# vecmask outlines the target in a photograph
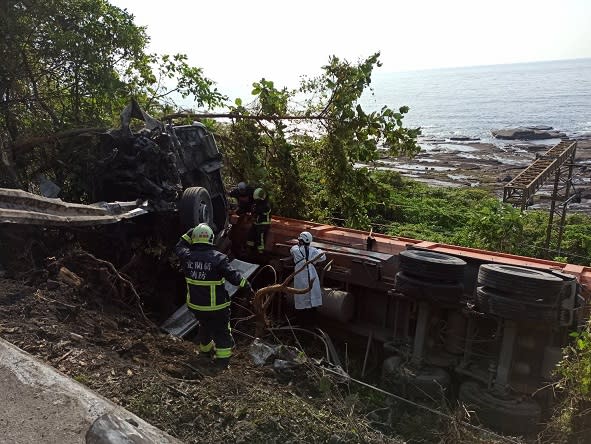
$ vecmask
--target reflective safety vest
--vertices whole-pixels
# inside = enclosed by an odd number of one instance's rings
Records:
[[[201,311],[215,311],[229,307],[231,302],[228,294],[224,287],[225,279],[223,278],[217,281],[195,280],[187,277],[185,278],[187,285],[187,295],[186,302],[188,307],[194,310]],[[206,305],[198,305],[191,302],[194,300],[200,301],[204,298],[200,298],[197,289],[191,291],[193,286],[196,287],[206,287],[209,293],[209,303]],[[246,283],[246,279],[242,278],[239,283],[238,286],[242,288]],[[192,294],[197,293],[196,297],[192,298]]]
[[[269,203],[267,199],[263,200],[259,200],[255,201],[254,208],[255,220],[254,225],[267,225],[271,224],[271,208]]]
[[[229,262],[226,255],[216,250],[210,244],[191,244],[187,237],[181,237],[174,250],[181,260],[183,267],[187,289],[186,303],[190,309],[200,311],[214,311],[227,308],[230,304],[230,298],[224,286],[225,279],[238,287],[244,287],[247,281],[240,273],[229,266]]]

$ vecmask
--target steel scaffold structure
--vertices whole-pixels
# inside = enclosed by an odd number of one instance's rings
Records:
[[[572,178],[577,142],[566,139],[562,141],[540,156],[528,167],[519,174],[504,187],[503,201],[525,210],[532,202],[533,195],[553,176],[554,184],[551,199],[549,217],[544,248],[548,251],[552,245],[559,254],[566,214],[567,205],[576,195],[572,193]]]

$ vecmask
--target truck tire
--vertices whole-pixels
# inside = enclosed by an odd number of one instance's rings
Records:
[[[429,280],[435,280],[445,282],[462,282],[465,268],[466,262],[461,259],[448,255],[430,251],[420,250],[406,250],[399,253],[399,257],[400,261],[399,270],[407,275]]]
[[[534,320],[552,322],[558,322],[560,313],[557,305],[545,304],[542,302],[535,302],[525,301],[521,299],[515,299],[507,297],[505,293],[497,294],[494,289],[486,287],[478,287],[476,293],[476,305],[479,311],[501,317],[505,319],[518,320]]]
[[[216,229],[213,223],[213,211],[211,198],[207,189],[200,187],[189,187],[184,191],[178,206],[180,221],[184,231],[201,223],[207,223],[215,233]]]
[[[544,303],[551,304],[556,303],[562,295],[564,285],[564,281],[558,276],[538,270],[502,264],[484,264],[480,266],[478,274],[478,285],[495,289],[500,293],[505,293],[505,297],[530,301],[536,301],[541,299]]]
[[[409,297],[420,299],[427,299],[450,303],[458,303],[462,297],[464,288],[461,283],[456,283],[434,282],[429,281],[410,276],[403,272],[398,272],[395,278],[395,288]]]
[[[502,397],[485,389],[482,385],[474,381],[466,381],[460,386],[459,399],[468,411],[474,411],[479,422],[493,430],[514,436],[530,435],[534,434],[539,430],[541,418],[541,406],[534,400],[523,396],[524,399],[510,396]]]

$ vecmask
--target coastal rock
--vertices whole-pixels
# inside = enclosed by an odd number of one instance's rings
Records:
[[[560,138],[567,137],[564,133],[545,126],[536,126],[532,127],[523,127],[504,129],[492,130],[491,132],[494,138],[505,140],[536,140]]]
[[[553,130],[553,127],[544,125],[537,125],[533,126],[528,126],[524,128],[536,130],[545,131]]]
[[[474,138],[467,136],[454,136],[449,138],[450,141],[478,141],[481,139],[479,138]]]

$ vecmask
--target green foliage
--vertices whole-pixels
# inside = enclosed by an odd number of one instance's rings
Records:
[[[561,382],[562,387],[568,389],[573,396],[581,397],[587,401],[591,401],[591,334],[589,330],[589,325],[587,328],[579,332],[572,332],[570,335],[573,340],[573,344],[565,349],[565,356],[559,367],[558,372],[563,378]]]
[[[210,109],[222,105],[226,97],[217,90],[213,81],[203,76],[203,69],[198,67],[190,66],[187,61],[187,56],[183,54],[170,55],[166,54],[161,56],[151,55],[146,59],[141,60],[143,64],[137,72],[146,77],[132,76],[129,83],[130,92],[133,96],[145,98],[140,103],[147,112],[164,114],[175,111],[176,105],[170,96],[178,95],[185,99],[190,96],[200,107],[206,107]]]
[[[248,108],[243,106],[244,100],[237,100],[232,110],[234,114],[260,117],[254,124],[238,118],[224,134],[224,150],[229,155],[230,171],[234,181],[264,182],[274,197],[276,211],[287,216],[338,221],[350,226],[369,228],[369,213],[377,201],[380,184],[373,180],[367,169],[359,167],[359,163],[368,163],[379,158],[378,148],[383,147],[392,155],[411,155],[419,151],[416,140],[421,130],[403,128],[403,118],[409,107],[392,110],[386,107],[377,112],[368,113],[357,103],[363,92],[370,85],[373,68],[379,65],[379,54],[375,54],[355,64],[332,56],[320,76],[312,79],[304,79],[296,92],[277,88],[273,82],[265,79],[253,84],[254,101]],[[299,116],[300,125],[286,124],[282,117]],[[258,143],[255,147],[238,143]]]
[[[201,68],[189,66],[186,55],[179,54],[158,56],[146,53],[148,38],[144,28],[136,25],[131,14],[110,4],[107,0],[7,0],[0,3],[0,49],[4,58],[0,67],[0,149],[9,151],[15,142],[30,140],[31,136],[42,136],[74,128],[117,126],[119,114],[133,95],[149,112],[164,112],[173,110],[172,96],[192,97],[199,106],[215,107],[225,99],[214,87],[212,81],[204,77]],[[17,149],[11,154],[19,174],[11,179],[13,187],[19,183],[26,189],[39,173],[44,173],[64,190],[64,196],[81,194],[68,192],[79,187],[78,179],[89,172],[89,167],[98,161],[92,148],[99,142],[89,134],[84,140],[53,141],[42,143],[22,151]]]
[[[113,111],[121,109],[126,91],[126,86],[119,73],[133,69],[142,59],[147,39],[144,29],[135,25],[132,16],[102,0],[36,0],[22,1],[9,0],[2,3],[3,10],[0,16],[0,41],[5,55],[0,74],[0,95],[4,100],[5,113],[0,118],[1,129],[7,132],[12,140],[20,136],[43,131],[56,131],[75,126],[103,124]]]
[[[365,169],[355,169],[356,164],[372,162],[378,158],[378,146],[384,144],[392,155],[406,154],[411,155],[417,152],[416,138],[420,133],[419,129],[411,130],[402,127],[403,115],[409,110],[405,106],[397,112],[385,107],[379,112],[366,113],[357,102],[366,88],[371,85],[371,76],[374,66],[379,66],[379,52],[356,64],[353,64],[333,56],[325,67],[323,76],[304,83],[302,91],[329,98],[322,108],[322,113],[327,117],[325,122],[326,134],[320,146],[320,160],[318,166],[322,173],[325,187],[321,203],[327,207],[329,214],[341,216],[347,225],[357,227],[368,227],[367,206],[374,203],[376,185]],[[313,108],[321,108],[320,104],[316,104]]]
[[[575,255],[583,257],[585,256],[589,257],[591,250],[591,217],[583,214],[570,214],[568,218],[564,231],[561,245],[562,249],[561,253],[566,255],[568,261],[571,262],[574,258],[576,261]],[[586,265],[591,265],[591,261],[587,261]]]
[[[391,235],[466,246],[533,257],[543,257],[554,256],[565,262],[589,265],[591,254],[589,239],[591,228],[591,217],[580,214],[572,214],[567,216],[560,256],[544,249],[548,216],[547,211],[532,211],[522,212],[499,201],[497,197],[484,190],[473,189],[433,188],[413,181],[401,179],[397,174],[378,172],[371,173],[372,179],[380,185],[368,213],[375,231],[382,231]]]
[[[148,39],[144,28],[133,23],[133,15],[110,4],[105,0],[32,0],[24,1],[8,0],[1,3],[0,22],[0,46],[4,56],[0,72],[0,95],[4,112],[0,114],[0,129],[11,141],[33,134],[41,134],[76,127],[112,125],[132,94],[143,105],[155,111],[167,105],[162,101],[173,93],[185,97],[192,96],[199,106],[217,106],[224,98],[213,86],[213,82],[203,76],[202,69],[190,66],[185,55],[180,54],[159,56],[145,53]]]
[[[273,201],[273,212],[292,217],[302,216],[304,205],[304,194],[303,187],[294,153],[295,145],[287,139],[286,126],[282,119],[286,112],[291,94],[285,88],[281,90],[276,89],[273,82],[263,79],[259,82],[253,83],[253,94],[257,95],[254,105],[249,109],[242,106],[242,100],[237,99],[231,110],[234,114],[246,116],[257,115],[265,115],[265,120],[247,119],[236,119],[229,126],[219,127],[221,146],[228,164],[226,175],[238,181],[245,180],[251,183],[264,186]]]
[[[563,350],[564,356],[558,367],[557,376],[560,378],[556,388],[563,392],[560,403],[554,410],[554,414],[545,433],[544,442],[580,442],[577,438],[587,435],[591,420],[591,338],[590,326],[588,323],[581,332],[571,332],[572,343]]]
[[[563,375],[577,382],[579,392],[585,396],[591,394],[591,334],[587,329],[580,332],[573,332],[569,335],[574,339],[574,344],[567,352],[567,360],[563,361],[560,370]]]

